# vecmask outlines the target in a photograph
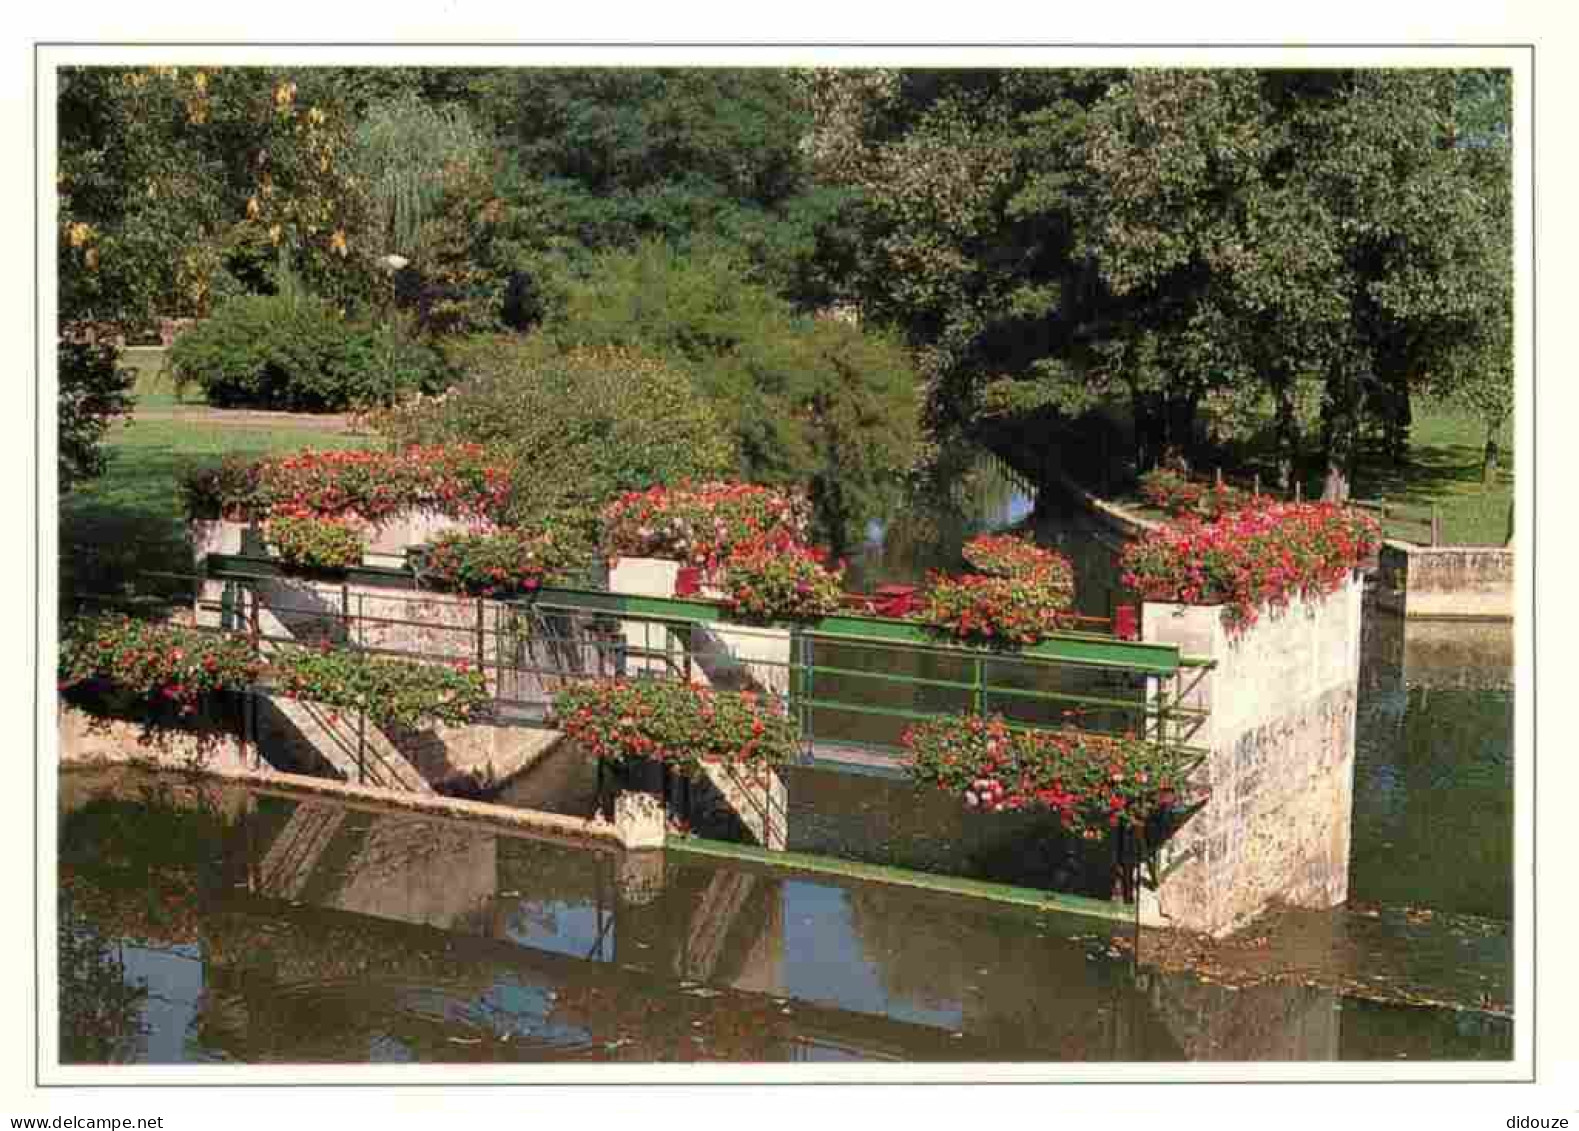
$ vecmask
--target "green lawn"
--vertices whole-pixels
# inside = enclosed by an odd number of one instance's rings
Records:
[[[110,437],[111,462],[105,476],[81,487],[60,502],[61,589],[63,604],[71,591],[118,595],[134,593],[181,593],[188,587],[179,582],[146,578],[148,571],[190,572],[191,564],[179,491],[180,476],[187,467],[215,462],[228,453],[257,454],[301,448],[345,448],[369,446],[370,438],[315,430],[268,427],[215,426],[195,420],[144,420],[113,428]]]
[[[1358,462],[1352,489],[1356,499],[1385,499],[1390,513],[1383,530],[1388,537],[1428,543],[1432,504],[1440,508],[1444,543],[1464,545],[1504,545],[1513,497],[1512,438],[1508,428],[1500,438],[1503,451],[1502,463],[1490,484],[1482,483],[1483,425],[1472,415],[1451,404],[1419,400],[1415,401],[1407,464],[1395,468],[1380,450],[1366,449]],[[1140,505],[1138,493],[1119,497],[1146,518],[1161,519],[1167,517],[1152,508]],[[1322,474],[1313,469],[1303,484],[1307,499],[1320,497]],[[1270,461],[1261,461],[1263,482],[1271,483]],[[1246,478],[1251,472],[1239,467],[1237,474]],[[1253,468],[1258,461],[1250,458],[1246,465]]]
[[[178,399],[172,377],[165,369],[166,349],[155,346],[126,348],[121,355],[122,366],[134,370],[136,377],[133,392],[140,407],[170,407],[186,403],[202,403],[201,390],[189,389],[185,401]]]
[[[1513,500],[1513,460],[1511,430],[1506,428],[1499,440],[1504,455],[1491,483],[1482,482],[1483,425],[1474,416],[1453,405],[1419,400],[1415,401],[1408,460],[1405,466],[1395,468],[1377,452],[1362,460],[1356,472],[1355,491],[1360,498],[1381,498],[1403,504],[1410,515],[1428,519],[1433,502],[1440,508],[1444,541],[1450,544],[1477,545],[1503,545],[1507,540],[1510,508]],[[1429,531],[1424,526],[1387,521],[1387,534],[1414,541],[1429,541]]]

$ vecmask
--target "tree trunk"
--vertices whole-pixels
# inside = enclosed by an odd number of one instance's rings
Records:
[[[1292,384],[1286,383],[1278,386],[1275,430],[1276,448],[1276,476],[1278,489],[1285,493],[1291,490],[1297,451],[1297,425],[1295,417]]]
[[[1142,474],[1157,466],[1163,453],[1165,434],[1163,417],[1153,399],[1147,395],[1136,393],[1132,399],[1132,413],[1134,421],[1135,462],[1137,473]]]
[[[1394,467],[1401,467],[1407,462],[1409,435],[1412,422],[1412,409],[1410,393],[1406,384],[1393,386],[1384,423],[1384,438],[1388,456]]]
[[[1346,372],[1336,372],[1328,376],[1328,394],[1323,407],[1323,446],[1327,471],[1322,495],[1323,501],[1342,502],[1348,498],[1360,418],[1363,407],[1363,393],[1354,377]]]
[[[1485,488],[1493,485],[1495,478],[1495,474],[1500,462],[1500,449],[1493,430],[1488,430],[1483,453],[1482,481]]]
[[[1195,453],[1195,423],[1199,398],[1195,393],[1184,396],[1168,396],[1165,402],[1165,442],[1170,455],[1174,457],[1176,463],[1187,469]]]
[[[1334,502],[1343,502],[1348,499],[1350,490],[1350,483],[1348,475],[1344,467],[1340,464],[1329,459],[1328,467],[1322,495],[1323,501]]]

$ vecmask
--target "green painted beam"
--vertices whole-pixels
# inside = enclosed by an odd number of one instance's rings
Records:
[[[758,847],[695,837],[670,838],[665,841],[665,852],[744,862],[782,870],[874,883],[888,884],[1033,908],[1040,911],[1066,913],[1132,925],[1135,919],[1135,906],[1003,884],[810,854],[769,850]]]
[[[399,568],[364,565],[332,573],[327,572],[314,576],[296,574],[282,568],[276,559],[268,556],[210,553],[205,558],[205,576],[217,580],[271,580],[282,577],[294,577],[330,584],[346,583],[402,590],[416,590],[416,582],[413,573]]]
[[[808,634],[829,643],[869,644],[940,653],[1026,661],[1049,661],[1084,666],[1129,670],[1162,677],[1172,676],[1182,664],[1178,645],[1129,641],[1080,634],[1056,635],[1033,645],[1009,652],[937,640],[927,628],[914,622],[858,618],[836,617],[826,619],[807,629]],[[861,629],[876,629],[874,635]]]
[[[1176,645],[1123,640],[1083,633],[1062,633],[1011,653],[938,639],[934,633],[916,622],[889,618],[837,614],[803,627],[804,634],[831,643],[870,644],[960,656],[999,657],[1024,661],[1045,661],[1136,671],[1155,676],[1172,676],[1184,662]],[[548,610],[593,611],[679,623],[708,623],[727,622],[722,610],[712,602],[620,594],[574,588],[544,587],[530,602]],[[208,577],[225,579],[272,578],[285,575],[276,561],[268,556],[209,554],[205,562]],[[345,582],[411,590],[417,587],[410,571],[388,567],[363,566],[344,571]]]

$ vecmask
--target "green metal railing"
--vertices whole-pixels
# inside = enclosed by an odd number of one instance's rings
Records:
[[[527,720],[545,717],[555,690],[567,680],[605,676],[686,679],[776,695],[797,718],[809,755],[845,748],[892,755],[904,726],[943,714],[1000,712],[1016,727],[1074,726],[1107,732],[1128,731],[1185,750],[1206,713],[1182,703],[1206,662],[1181,654],[1177,646],[1068,631],[1018,651],[995,651],[937,638],[917,622],[842,613],[806,624],[753,627],[728,621],[720,608],[706,601],[622,594],[568,587],[543,588],[529,600],[500,601],[459,598],[419,590],[410,571],[361,566],[334,584],[318,583],[319,616],[344,642],[373,653],[442,660],[469,659],[487,672],[500,713]],[[256,615],[259,608],[286,613],[276,582],[300,591],[314,587],[285,574],[267,557],[210,554],[204,578],[230,583],[218,606],[229,609],[227,628]],[[403,600],[428,606],[420,615],[389,615],[388,606]],[[404,632],[433,636],[432,648],[388,640]],[[435,601],[449,609],[447,623],[435,623]],[[263,639],[284,644],[293,634]]]

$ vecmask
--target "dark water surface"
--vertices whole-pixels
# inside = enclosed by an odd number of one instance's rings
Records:
[[[128,771],[102,771],[63,778],[61,824],[62,1059],[67,1062],[669,1061],[673,1060],[1130,1061],[1508,1057],[1512,1025],[1482,1012],[1378,1003],[1318,985],[1282,984],[1235,989],[1182,972],[1159,972],[1134,962],[1134,933],[1126,926],[854,881],[834,881],[660,853],[621,855],[537,841],[468,826]],[[1345,936],[1345,946],[1364,956],[1375,941]]]
[[[1409,626],[1368,609],[1358,719],[1350,910],[1272,913],[1220,949],[1183,956],[1130,925],[664,852],[620,855],[467,826],[130,771],[63,775],[60,842],[61,1059],[66,1062],[997,1061],[1504,1059],[1511,1056],[1512,635],[1505,627]],[[1062,890],[1099,888],[1106,864],[1061,857],[1037,818],[965,816],[954,802],[886,775],[812,766],[789,771],[790,848]],[[1026,518],[1030,500],[988,468],[957,506],[896,514],[852,567],[857,585],[920,581],[928,568],[954,569],[964,536]],[[1112,541],[1047,506],[1034,517],[1039,538],[1071,555],[1085,612],[1106,616],[1113,604]]]

